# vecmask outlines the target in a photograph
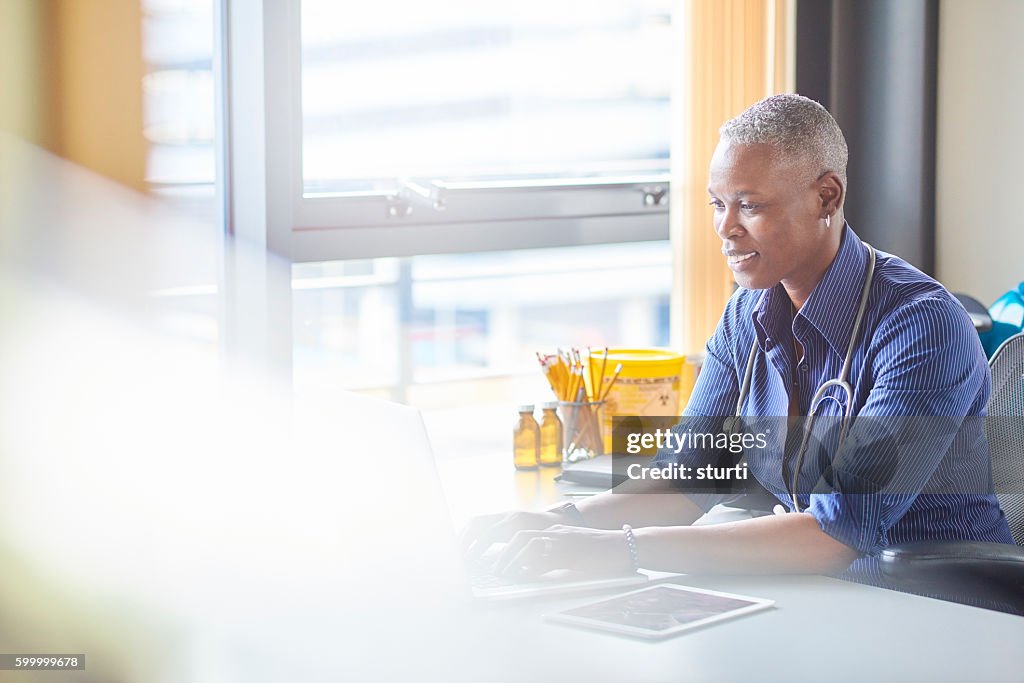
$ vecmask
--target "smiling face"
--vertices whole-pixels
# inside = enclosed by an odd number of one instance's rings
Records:
[[[798,162],[778,159],[775,148],[768,144],[740,144],[723,139],[715,150],[710,167],[709,193],[714,210],[714,228],[723,242],[722,249],[739,285],[751,289],[766,289],[782,283],[796,306],[800,308],[836,256],[842,232],[842,220],[834,216],[841,205],[843,186],[837,175],[830,172],[816,178],[815,171]],[[826,227],[825,216],[833,216],[830,227]]]

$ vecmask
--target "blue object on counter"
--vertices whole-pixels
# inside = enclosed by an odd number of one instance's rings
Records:
[[[986,354],[990,358],[997,348],[1007,339],[1015,334],[1024,331],[1024,281],[1018,287],[1007,292],[998,299],[989,309],[989,313],[992,320],[992,329],[987,332],[981,333],[980,337]]]

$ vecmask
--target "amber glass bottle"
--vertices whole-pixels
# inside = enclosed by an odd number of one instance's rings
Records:
[[[540,451],[538,461],[541,466],[560,466],[562,461],[563,425],[556,411],[558,406],[558,402],[547,402],[542,405],[543,412],[540,427]]]
[[[523,405],[518,407],[519,417],[513,433],[514,464],[516,469],[525,470],[537,469],[540,449],[540,428],[533,416],[534,405]]]

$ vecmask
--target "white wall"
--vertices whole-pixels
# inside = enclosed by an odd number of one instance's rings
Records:
[[[937,180],[937,277],[951,290],[971,293],[987,305],[1002,293],[1024,279],[1024,49],[1020,40],[1024,32],[1024,3],[1020,0],[941,0],[939,26]]]

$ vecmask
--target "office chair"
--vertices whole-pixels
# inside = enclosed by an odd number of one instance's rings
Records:
[[[993,326],[993,321],[989,312],[980,301],[966,294],[960,293],[953,293],[953,296],[963,305],[979,335],[990,332]]]
[[[1005,514],[1016,545],[957,541],[925,541],[893,545],[881,552],[880,561],[882,573],[897,589],[1024,615],[1024,475],[1024,332],[1008,338],[996,351],[990,361],[992,384],[986,429],[992,466],[993,486]]]
[[[953,296],[963,305],[979,334],[986,355],[991,358],[1004,341],[1015,334],[1024,331],[1024,281],[1016,287],[1009,290],[987,308],[976,299],[964,293],[954,293]]]

